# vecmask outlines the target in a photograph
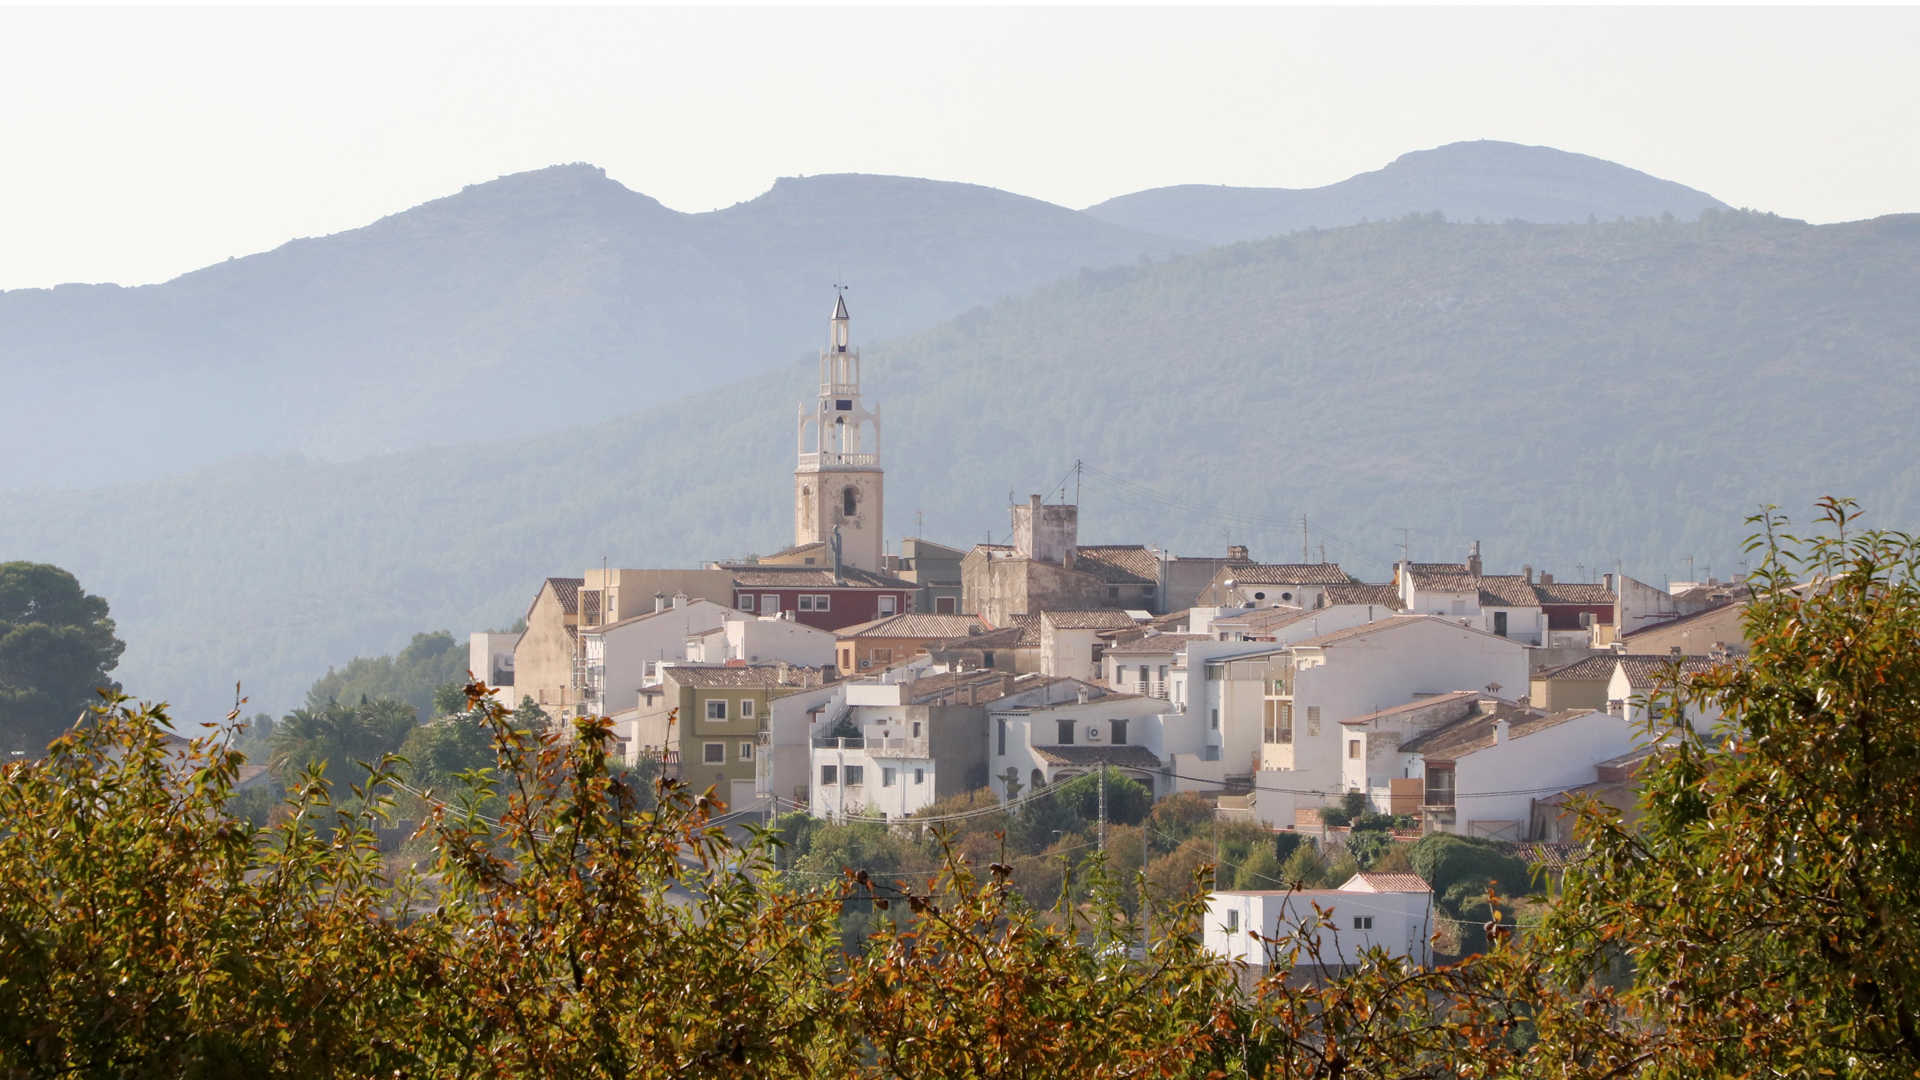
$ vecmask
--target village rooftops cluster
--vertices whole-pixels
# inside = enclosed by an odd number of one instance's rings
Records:
[[[1036,798],[1066,780],[1103,769],[1141,784],[1153,798],[1199,792],[1225,817],[1337,843],[1320,812],[1352,796],[1425,832],[1451,832],[1547,850],[1568,840],[1570,792],[1590,792],[1620,807],[1629,803],[1649,697],[1744,652],[1745,588],[1714,581],[1655,586],[1615,572],[1572,583],[1524,565],[1490,573],[1475,541],[1459,563],[1403,559],[1366,580],[1334,561],[1260,562],[1246,546],[1190,556],[1139,543],[1081,543],[1077,505],[1030,496],[1007,507],[1005,542],[947,546],[919,536],[887,543],[880,410],[863,397],[862,364],[844,301],[836,300],[819,362],[819,386],[796,411],[791,537],[739,537],[735,551],[779,549],[758,558],[718,558],[689,568],[600,568],[538,580],[523,631],[473,635],[471,664],[510,707],[529,702],[559,720],[590,714],[611,717],[619,755],[717,792],[734,808],[901,820],[949,797],[982,791],[1007,802]],[[1351,939],[1417,957],[1429,929],[1431,896],[1415,876],[1359,874],[1329,894]],[[1210,918],[1263,929],[1300,913],[1266,893],[1220,894]],[[1682,707],[1696,724],[1712,723],[1715,703],[1694,693]],[[1254,960],[1243,935],[1219,947]]]

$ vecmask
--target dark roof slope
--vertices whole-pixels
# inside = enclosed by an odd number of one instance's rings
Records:
[[[1589,709],[1570,709],[1547,714],[1502,700],[1492,711],[1479,713],[1423,733],[1401,744],[1398,749],[1403,753],[1418,753],[1429,759],[1448,760],[1471,754],[1495,745],[1494,731],[1498,720],[1508,721],[1508,739],[1523,738],[1585,716],[1599,715],[1614,723],[1623,723],[1620,719]]]
[[[877,619],[842,629],[836,633],[840,639],[864,637],[889,638],[919,638],[937,641],[965,638],[970,630],[984,630],[985,624],[976,616],[966,615],[923,613],[902,613]]]
[[[1350,582],[1327,585],[1323,594],[1328,605],[1349,604],[1373,604],[1387,607],[1393,610],[1401,610],[1404,606],[1393,584],[1375,584]]]
[[[1093,545],[1075,547],[1072,568],[1095,576],[1109,584],[1157,584],[1159,564],[1152,552],[1143,545]]]
[[[1614,594],[1602,583],[1565,583],[1557,582],[1534,584],[1534,591],[1542,604],[1563,604],[1602,605],[1614,603]]]
[[[776,687],[794,689],[822,685],[822,676],[819,670],[795,665],[696,665],[674,664],[659,669],[663,680],[670,680],[683,687],[703,688],[753,688]],[[783,666],[786,678],[782,680]]]
[[[1272,564],[1232,564],[1221,572],[1238,585],[1250,584],[1263,585],[1324,585],[1352,583],[1356,580],[1334,563]]]
[[[837,580],[831,566],[807,566],[747,564],[722,564],[719,568],[733,573],[735,585],[750,587],[853,588],[912,590],[919,588],[916,584],[894,576],[844,565]]]
[[[1105,651],[1106,656],[1139,655],[1171,655],[1183,651],[1189,642],[1212,640],[1206,635],[1171,633],[1152,634],[1127,642],[1108,647]]]
[[[1106,746],[1071,745],[1067,746],[1034,746],[1033,750],[1037,756],[1053,764],[1074,765],[1104,765],[1145,770],[1156,770],[1162,767],[1160,759],[1147,749],[1138,745]]]
[[[1603,653],[1535,674],[1532,679],[1589,680],[1610,680],[1617,667],[1623,664],[1627,667],[1630,684],[1636,687],[1652,684],[1677,664],[1681,675],[1697,674],[1711,668],[1715,661],[1705,656],[1680,656],[1653,654],[1629,654]]]
[[[1118,609],[1089,609],[1085,610],[1061,610],[1042,612],[1041,619],[1059,629],[1088,629],[1099,630],[1131,627],[1136,625],[1134,618],[1125,611]]]

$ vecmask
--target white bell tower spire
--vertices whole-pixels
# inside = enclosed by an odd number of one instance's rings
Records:
[[[870,570],[880,570],[883,550],[882,518],[883,478],[879,455],[880,422],[878,409],[869,410],[862,404],[860,387],[861,357],[851,343],[850,320],[843,292],[838,293],[829,323],[827,343],[820,356],[819,391],[811,416],[804,404],[799,411],[796,486],[795,545],[829,541],[838,528],[845,564]]]

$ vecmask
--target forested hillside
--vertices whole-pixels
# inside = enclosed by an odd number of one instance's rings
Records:
[[[151,286],[75,285],[0,293],[0,366],[14,410],[0,432],[0,491],[118,483],[168,475],[242,454],[295,452],[336,462],[410,448],[570,430],[781,367],[807,352],[836,281],[852,283],[854,308],[869,339],[903,335],[1076,273],[1279,232],[1440,210],[1454,220],[1575,220],[1694,215],[1717,202],[1689,189],[1589,157],[1543,148],[1476,142],[1408,155],[1382,170],[1309,192],[1184,187],[1139,193],[1081,212],[986,187],[887,176],[835,175],[781,179],[760,197],[711,213],[680,214],[582,164],[507,176],[334,236],[300,240]]]
[[[1604,160],[1549,148],[1494,141],[1462,142],[1405,154],[1381,169],[1312,189],[1244,188],[1194,184],[1153,189],[1121,196],[1088,208],[1087,214],[1118,225],[1218,244],[1269,237],[1308,228],[1326,228],[1437,211],[1455,221],[1573,223],[1670,215],[1690,221],[1706,209],[1726,209],[1725,204],[1702,192]]]
[[[867,390],[884,414],[890,547],[924,511],[926,536],[961,545],[1007,530],[1006,497],[1047,489],[1084,458],[1082,533],[1088,541],[1139,541],[1201,554],[1248,542],[1257,558],[1298,554],[1300,514],[1332,557],[1369,576],[1384,574],[1408,536],[1415,558],[1457,558],[1474,537],[1500,570],[1526,563],[1566,575],[1617,565],[1648,580],[1684,571],[1687,554],[1733,571],[1743,516],[1767,501],[1798,510],[1826,491],[1859,496],[1878,525],[1911,526],[1920,507],[1912,417],[1920,407],[1920,216],[1821,227],[1719,211],[1696,222],[1478,226],[1414,220],[1310,233],[1080,276],[903,339],[874,342],[856,305],[854,331],[865,346]],[[662,566],[779,547],[789,542],[794,405],[813,390],[810,363],[564,434],[394,455],[339,466],[281,457],[220,466],[179,481],[85,493],[6,497],[0,551],[66,565],[111,601],[128,648],[118,676],[133,690],[187,704],[186,717],[211,715],[240,677],[263,709],[284,709],[330,664],[399,647],[416,628],[503,625],[522,613],[541,577],[599,565]],[[440,419],[448,432],[487,432],[491,417],[450,412]],[[620,386],[567,387],[568,396],[624,396]],[[806,340],[819,323],[807,317],[778,340]]]
[[[0,431],[0,490],[139,480],[250,453],[298,452],[339,461],[410,447],[571,429],[787,364],[805,353],[831,306],[835,281],[853,284],[852,300],[873,332],[901,334],[1077,271],[1166,253],[1182,245],[1115,226],[1059,206],[976,185],[855,174],[780,180],[761,197],[711,213],[680,214],[582,164],[502,177],[343,234],[297,241],[148,287],[76,286],[0,293],[0,363],[15,410]]]

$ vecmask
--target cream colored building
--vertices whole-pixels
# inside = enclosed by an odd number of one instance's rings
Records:
[[[555,719],[578,702],[574,687],[574,666],[578,620],[578,596],[582,578],[551,577],[544,580],[525,616],[527,625],[513,649],[514,705],[529,697]]]

